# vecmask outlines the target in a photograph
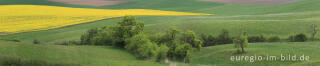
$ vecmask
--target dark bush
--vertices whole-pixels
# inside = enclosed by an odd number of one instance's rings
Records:
[[[79,42],[83,45],[112,45],[113,43],[112,32],[113,32],[111,28],[109,27],[105,27],[101,28],[96,28],[88,30],[86,33],[81,36],[81,42]]]
[[[204,47],[209,46],[213,46],[217,44],[217,40],[213,35],[209,35],[201,34],[201,40],[203,41],[203,45]]]
[[[33,42],[33,44],[40,44],[40,41],[36,39],[34,39]]]
[[[231,37],[230,38],[228,30],[224,30],[226,29],[222,30],[222,32],[217,38],[217,44],[229,44],[233,43],[233,41]]]
[[[81,45],[81,42],[80,41],[76,41],[72,40],[70,41],[62,41],[56,42],[53,44],[60,45]]]
[[[280,41],[280,37],[278,36],[272,36],[268,38],[268,42],[279,42]]]
[[[266,40],[266,38],[262,35],[258,36],[248,36],[248,41],[249,43],[260,42],[265,42]]]
[[[301,33],[299,34],[291,34],[288,39],[290,42],[304,42],[308,40],[306,34]]]
[[[295,36],[295,40],[298,42],[303,42],[307,41],[307,37],[306,34],[300,33],[302,34],[298,34]]]
[[[81,44],[84,45],[89,45],[93,42],[91,42],[93,37],[98,33],[98,28],[93,28],[95,29],[91,29],[86,32],[86,33],[81,36]]]

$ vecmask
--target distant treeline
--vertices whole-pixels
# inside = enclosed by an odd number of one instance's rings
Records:
[[[276,35],[268,36],[268,37],[262,34],[260,35],[249,35],[248,34],[247,39],[249,43],[264,42],[282,42],[280,41],[286,42],[284,41],[293,42],[304,42],[312,39],[313,38],[308,38],[306,34],[302,33],[298,33],[300,34],[289,34],[289,37],[286,39],[282,39],[278,36]],[[201,34],[200,37],[203,42],[203,46],[205,47],[208,46],[212,46],[226,44],[230,44],[234,42],[232,40],[236,38],[237,37],[231,37],[229,34],[228,30],[222,30],[221,34],[217,36],[211,35]],[[314,40],[316,40],[315,38]]]

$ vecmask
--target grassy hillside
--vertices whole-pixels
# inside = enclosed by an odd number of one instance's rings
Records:
[[[278,35],[284,39],[288,37],[289,34],[294,33],[306,33],[308,36],[310,32],[310,25],[313,24],[320,25],[320,20],[316,18],[320,16],[320,12],[306,12],[302,13],[283,13],[279,14],[259,15],[236,16],[141,16],[137,17],[137,19],[145,22],[146,26],[145,31],[149,33],[163,31],[170,26],[177,26],[181,29],[189,29],[193,30],[199,34],[203,33],[216,35],[220,34],[221,30],[225,29],[229,30],[232,36],[238,35],[240,30],[239,28],[242,24],[247,27],[249,35],[257,35],[261,34],[270,35]],[[79,40],[81,34],[82,34],[87,30],[91,28],[101,27],[106,26],[111,26],[117,22],[121,21],[121,18],[114,18],[112,19],[103,20],[90,23],[83,24],[72,26],[56,29],[43,31],[31,32],[21,33],[9,35],[1,36],[3,38],[16,38],[20,39],[24,42],[31,43],[33,39],[38,39],[45,44],[55,43],[55,41],[74,40]]]
[[[233,45],[223,45],[219,46],[207,47],[203,49],[205,51],[193,53],[193,58],[191,59],[191,63],[196,64],[212,65],[223,66],[271,66],[315,66],[320,64],[320,60],[319,51],[316,50],[320,47],[318,46],[320,46],[318,42],[307,42],[303,43],[258,43],[260,44],[253,43],[248,45],[247,52],[246,54],[233,54],[236,50]],[[309,56],[310,56],[311,61],[294,61],[296,62],[290,61],[280,61],[280,59],[277,60],[279,61],[265,61],[267,60],[261,61],[250,62],[246,61],[236,62],[231,62],[230,57],[233,56],[255,56],[253,55],[260,56],[265,56],[267,55],[272,56],[276,56],[281,57],[281,54],[287,54],[300,56],[303,54]]]
[[[91,65],[98,66],[125,66],[129,65],[146,66],[151,66],[149,65],[158,66],[165,66],[168,64],[162,64],[154,62],[148,61],[139,60],[133,55],[125,50],[119,48],[104,46],[72,46],[52,45],[37,45],[26,43],[17,43],[0,41],[0,55],[3,56],[16,56],[27,59],[45,60],[49,62],[53,62],[76,63],[82,64],[86,66],[93,66]]]
[[[144,66],[166,66],[170,64],[163,64],[155,62],[139,60],[134,56],[125,50],[113,47],[103,46],[74,46],[52,45],[40,45],[21,43],[17,43],[0,41],[0,55],[17,56],[23,58],[30,59],[45,60],[49,62],[77,63],[85,65],[106,66],[104,65],[121,66],[133,65]],[[280,56],[280,54],[290,54],[294,55],[295,54],[299,56],[303,54],[310,56],[311,60],[309,61],[297,62],[281,61],[272,61],[266,62],[256,61],[252,63],[246,61],[240,62],[230,62],[230,56],[241,56],[238,54],[233,54],[236,50],[232,44],[209,47],[204,48],[201,52],[196,52],[192,53],[192,58],[190,64],[176,63],[180,66],[197,65],[205,65],[232,66],[239,65],[243,66],[250,65],[267,66],[290,65],[294,66],[309,65],[315,65],[319,64],[320,58],[317,54],[319,54],[318,50],[319,46],[318,42],[308,42],[304,43],[254,43],[250,44],[246,50],[249,52],[246,54],[242,54],[247,56],[258,55],[264,56],[267,54],[269,55]]]

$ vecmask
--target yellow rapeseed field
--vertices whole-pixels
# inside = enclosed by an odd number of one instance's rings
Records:
[[[78,8],[62,7],[52,6],[32,5],[3,5],[1,6],[0,7],[0,34],[7,34],[23,32],[32,31],[44,30],[62,27],[77,24],[95,21],[109,18],[120,17],[127,15],[133,15],[131,16],[142,15],[152,15],[171,16],[175,16],[196,15],[209,15],[211,14],[190,13],[181,12],[165,11],[156,10],[138,9],[123,9],[119,10],[103,9],[96,9]]]

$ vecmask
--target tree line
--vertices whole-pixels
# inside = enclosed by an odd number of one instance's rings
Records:
[[[211,46],[225,44],[231,44],[233,43],[238,50],[236,51],[239,53],[245,53],[245,48],[248,43],[263,42],[277,42],[281,41],[300,42],[304,42],[310,39],[303,33],[295,34],[290,34],[287,40],[281,40],[280,37],[275,35],[267,37],[262,34],[260,35],[248,35],[245,29],[241,30],[241,35],[233,37],[229,35],[229,31],[225,29],[221,31],[220,35],[217,36],[202,34],[198,37],[196,33],[192,30],[188,30],[182,31],[175,27],[169,27],[166,31],[152,34],[146,34],[143,32],[144,28],[144,23],[140,21],[136,20],[136,18],[132,16],[125,16],[121,22],[119,22],[114,26],[98,28],[94,28],[89,30],[81,36],[81,40],[80,45],[104,45],[120,47],[126,49],[134,54],[139,58],[147,60],[156,60],[163,63],[166,59],[178,61],[189,62],[190,56],[192,51],[201,51],[202,46]],[[316,40],[315,37],[318,31],[316,25],[313,25],[312,30],[313,28],[311,40]],[[68,43],[76,43],[74,42],[65,42]],[[38,43],[40,42],[34,41]]]
[[[143,33],[144,27],[144,23],[140,21],[137,21],[135,17],[131,16],[125,16],[122,21],[117,23],[115,26],[109,27],[96,28],[88,30],[86,33],[81,36],[81,44],[84,45],[103,45],[114,46],[124,48],[128,50],[134,54],[139,58],[147,60],[151,60],[154,59],[160,62],[164,62],[167,59],[178,61],[189,62],[190,56],[190,52],[195,51],[200,51],[202,47],[203,42],[196,36],[195,32],[194,32],[190,30],[183,32],[178,29],[175,27],[171,27],[164,32],[151,35],[145,34]]]

